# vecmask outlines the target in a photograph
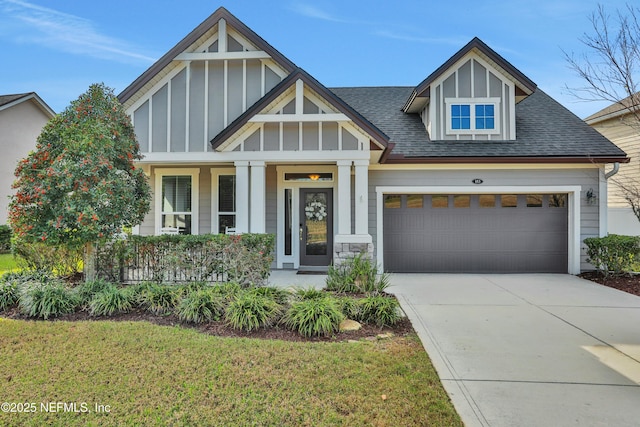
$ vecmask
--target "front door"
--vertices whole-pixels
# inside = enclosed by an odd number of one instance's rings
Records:
[[[327,266],[331,264],[333,253],[333,246],[332,189],[301,188],[300,194],[300,266]]]

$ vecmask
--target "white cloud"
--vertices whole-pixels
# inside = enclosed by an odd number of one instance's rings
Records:
[[[471,37],[460,36],[447,38],[439,38],[415,36],[398,33],[388,30],[382,30],[374,32],[374,34],[381,37],[411,42],[424,43],[424,44],[451,45],[461,47],[470,41]]]
[[[21,0],[0,0],[0,11],[6,16],[3,18],[11,22],[12,31],[10,35],[16,42],[33,44],[37,44],[49,48],[79,55],[84,55],[123,62],[152,63],[156,59],[138,52],[127,42],[100,33],[91,21],[77,16],[61,12]]]
[[[321,10],[314,6],[306,4],[296,4],[292,6],[293,11],[303,16],[333,22],[346,23],[347,21],[341,19],[333,16],[326,12]]]

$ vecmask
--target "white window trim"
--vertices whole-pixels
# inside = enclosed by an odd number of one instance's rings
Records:
[[[213,168],[210,170],[211,176],[211,198],[212,196],[211,205],[212,210],[211,213],[211,231],[213,234],[217,234],[221,232],[219,229],[219,214],[231,214],[231,212],[219,212],[219,177],[227,175],[236,175],[236,168]],[[237,203],[236,206],[236,212],[233,212],[237,219]]]
[[[376,190],[376,208],[377,226],[376,257],[384,272],[383,210],[384,204],[384,195],[393,194],[545,194],[568,193],[568,246],[567,273],[575,275],[580,273],[580,248],[581,240],[580,217],[580,196],[582,188],[578,186],[486,186],[477,186],[417,186],[413,187],[389,186],[378,186]]]
[[[489,97],[487,98],[445,98],[445,114],[446,130],[447,134],[451,134],[455,135],[460,134],[489,135],[493,135],[500,134],[501,126],[500,116],[502,110],[500,109],[501,99],[497,97]],[[451,105],[455,104],[467,104],[471,106],[470,119],[471,129],[452,129],[451,124]],[[494,105],[494,129],[475,129],[475,106],[480,104],[490,104]]]
[[[155,231],[156,235],[161,234],[162,214],[162,178],[165,176],[190,176],[192,181],[191,190],[191,220],[192,234],[196,235],[199,234],[199,178],[200,168],[158,168],[154,170],[155,176]]]

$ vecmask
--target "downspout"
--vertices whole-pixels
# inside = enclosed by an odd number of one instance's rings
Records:
[[[618,173],[620,167],[619,162],[615,162],[611,171],[605,174],[605,180],[607,180],[611,177]]]
[[[607,191],[608,183],[608,179],[615,175],[619,172],[620,167],[619,162],[615,162],[611,171],[604,173],[604,166],[601,173],[604,178],[600,183],[599,196],[600,207],[599,212],[600,221],[599,234],[600,237],[606,237],[608,234],[608,197]]]

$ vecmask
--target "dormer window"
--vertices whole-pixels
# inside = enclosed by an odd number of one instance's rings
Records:
[[[500,98],[445,98],[446,110],[446,126],[448,134],[498,134],[500,131],[498,110],[500,103]]]

